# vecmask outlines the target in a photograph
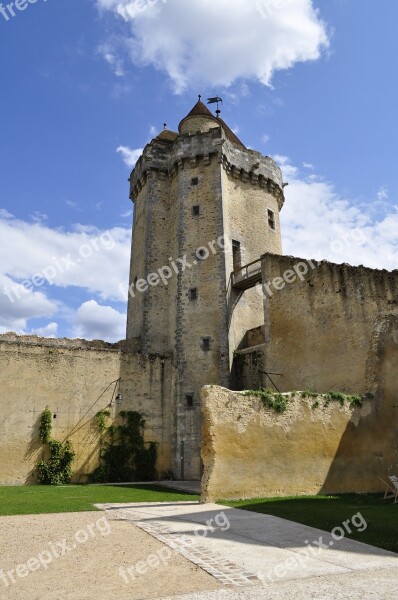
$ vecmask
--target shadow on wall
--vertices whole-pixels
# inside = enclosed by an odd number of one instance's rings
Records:
[[[30,439],[25,452],[24,459],[25,463],[31,464],[33,460],[41,460],[42,456],[40,455],[40,451],[42,447],[39,435],[39,431],[41,419],[41,416],[39,415],[34,422],[31,428]],[[25,485],[31,485],[37,483],[37,468],[35,463],[34,465],[27,474],[26,477]]]
[[[367,364],[367,388],[374,393],[371,413],[362,417],[357,425],[353,421],[349,422],[341,440],[333,462],[320,493],[332,493],[341,488],[341,472],[350,472],[351,487],[352,491],[380,491],[384,487],[378,478],[393,474],[398,475],[398,383],[397,379],[398,367],[398,315],[389,315],[376,322]],[[372,439],[373,451],[369,452],[369,439]],[[367,457],[365,472],[363,468],[363,456]]]

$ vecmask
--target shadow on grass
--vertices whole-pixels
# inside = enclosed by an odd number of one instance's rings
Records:
[[[304,497],[296,497],[261,499],[254,499],[234,502],[228,501],[219,501],[223,504],[248,511],[271,515],[303,524],[329,532],[359,512],[367,523],[366,531],[361,532],[354,531],[350,534],[346,533],[349,538],[394,552],[398,553],[398,506],[383,498],[380,494],[358,495],[345,495]]]

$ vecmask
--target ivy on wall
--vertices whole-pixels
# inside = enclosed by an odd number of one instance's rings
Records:
[[[134,411],[120,411],[122,423],[118,425],[106,425],[110,416],[110,411],[101,411],[95,415],[96,426],[101,437],[100,464],[90,477],[91,482],[104,483],[113,483],[135,481],[150,481],[156,479],[157,446],[155,442],[145,443],[144,434],[146,422],[141,413]]]
[[[72,475],[72,464],[75,457],[71,442],[67,440],[64,442],[52,439],[51,435],[52,429],[52,414],[47,406],[40,417],[39,432],[40,439],[44,447],[44,452],[49,456],[46,460],[44,459],[37,464],[38,474],[38,483],[44,485],[61,485],[70,483]]]

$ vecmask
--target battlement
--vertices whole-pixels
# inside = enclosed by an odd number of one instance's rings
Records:
[[[187,167],[195,167],[201,164],[210,165],[212,160],[217,160],[232,177],[265,189],[277,198],[280,211],[284,203],[283,182],[282,172],[273,159],[256,151],[243,149],[227,139],[221,126],[213,128],[206,132],[200,132],[193,134],[166,136],[161,135],[150,142],[145,148],[130,177],[130,199],[135,201],[140,192],[146,184],[147,178],[157,173],[162,177],[171,179],[175,177],[178,172]]]

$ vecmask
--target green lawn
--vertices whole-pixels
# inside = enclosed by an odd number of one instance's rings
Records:
[[[328,496],[258,499],[233,502],[219,502],[222,504],[250,511],[269,514],[301,523],[330,532],[345,521],[352,518],[356,513],[361,513],[367,524],[366,530],[362,532],[356,531],[352,525],[353,533],[346,536],[359,541],[398,553],[398,504],[393,504],[391,500],[385,500],[379,495],[345,495],[341,496]]]
[[[152,502],[187,501],[198,501],[198,496],[182,493],[152,485],[138,486],[120,486],[116,484],[111,486],[95,485],[73,485],[56,487],[52,486],[0,487],[0,515],[16,515],[91,511],[96,510],[93,504],[98,503]]]

